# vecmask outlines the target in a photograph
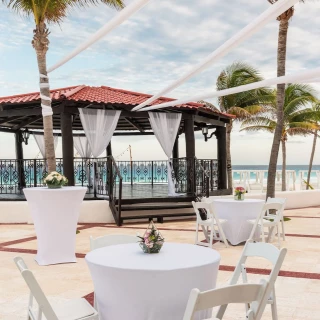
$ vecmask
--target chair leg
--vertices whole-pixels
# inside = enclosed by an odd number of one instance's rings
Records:
[[[198,239],[199,225],[197,221],[196,223],[196,231],[195,240],[195,244],[198,244]]]
[[[285,240],[285,236],[284,223],[284,219],[281,220],[282,230],[282,236],[284,242]]]
[[[209,241],[210,239],[209,247],[212,248],[213,244],[213,234],[215,231],[214,230],[214,226],[212,223],[210,232],[210,236]]]
[[[275,290],[273,290],[272,299],[273,297],[273,303],[271,305],[272,316],[272,320],[278,320],[277,309],[277,305],[276,301]]]
[[[94,309],[97,310],[98,310],[97,305],[97,301],[95,293],[94,294]]]
[[[279,250],[281,246],[280,242],[280,238],[279,227],[277,224],[277,232],[278,240],[278,244]]]

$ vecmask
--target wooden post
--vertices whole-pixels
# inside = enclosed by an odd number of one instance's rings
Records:
[[[112,172],[112,159],[111,161],[112,153],[112,149],[111,140],[108,145],[106,150],[107,152],[107,157],[111,157],[107,159],[107,169],[106,186],[106,192],[108,192],[109,197],[112,192]]]
[[[22,131],[20,130],[15,133],[15,145],[16,155],[18,174],[18,187],[21,192],[22,188],[26,187],[24,175],[24,163],[23,158],[24,160],[23,153],[23,147],[22,142],[23,144]]]
[[[225,189],[227,189],[227,172],[226,151],[226,128],[224,127],[217,127],[216,130],[217,145],[218,163],[218,190]]]
[[[194,124],[194,119],[192,115],[189,119],[185,119],[184,121],[185,141],[186,145],[187,177],[187,192],[190,193],[194,193],[195,191],[195,182],[196,184],[195,177],[195,145]]]
[[[112,156],[112,149],[111,140],[108,145],[106,150],[107,156],[108,158],[108,156]]]
[[[179,157],[179,135],[177,135],[174,145],[173,150],[173,159],[178,159]]]
[[[74,186],[75,182],[74,177],[74,147],[73,143],[72,120],[72,115],[69,113],[64,112],[62,113],[61,114],[61,126],[62,144],[63,166],[63,172],[64,174],[67,178],[69,182],[68,185],[70,186]]]

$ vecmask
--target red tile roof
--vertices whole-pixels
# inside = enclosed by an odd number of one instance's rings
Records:
[[[98,87],[93,87],[82,85],[78,86],[74,86],[50,90],[52,100],[61,100],[66,99],[72,101],[78,101],[96,103],[115,103],[135,106],[141,103],[151,97],[151,95],[104,86]],[[38,91],[33,93],[23,94],[4,97],[0,97],[0,104],[15,104],[33,102],[40,100],[40,95]],[[201,103],[192,102],[175,107],[179,108],[202,109],[216,113],[220,113],[212,109]],[[152,105],[173,101],[176,99],[161,97],[153,102]],[[224,115],[228,117],[233,117],[229,115],[221,112]]]

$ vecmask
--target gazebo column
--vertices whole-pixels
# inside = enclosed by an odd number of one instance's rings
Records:
[[[22,190],[22,188],[26,187],[24,175],[24,163],[23,158],[24,160],[23,151],[23,142],[22,131],[20,130],[15,133],[15,147],[17,164],[18,176],[18,186],[19,190]]]
[[[107,158],[109,156],[112,156],[112,148],[111,141],[110,141],[106,149]]]
[[[186,147],[187,169],[187,192],[190,193],[194,193],[195,191],[195,145],[194,124],[194,118],[192,115],[190,118],[184,119],[184,123],[185,139]]]
[[[174,159],[178,159],[179,157],[179,135],[177,135],[174,145],[173,150],[173,157]]]
[[[75,185],[74,174],[74,146],[73,142],[72,121],[72,114],[64,112],[62,113],[61,114],[61,126],[62,144],[63,166],[63,172],[64,174],[67,178],[69,182],[68,184],[69,186],[73,186]]]
[[[218,163],[218,188],[219,190],[228,188],[227,183],[227,171],[226,150],[226,128],[221,126],[216,128],[217,147]]]

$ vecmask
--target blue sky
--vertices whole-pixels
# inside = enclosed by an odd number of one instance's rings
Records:
[[[104,85],[148,93],[155,93],[188,70],[271,5],[265,0],[160,0],[154,0],[113,32],[49,76],[52,88],[83,84],[97,86]],[[0,5],[0,96],[34,91],[38,91],[38,75],[35,54],[31,45],[33,25],[32,19],[24,18],[8,10],[4,5]],[[205,71],[172,92],[170,96],[178,98],[214,89],[217,76],[224,67],[236,60],[247,62],[258,68],[265,77],[272,77],[276,75],[276,61],[278,22],[274,21],[265,26],[262,30]],[[305,4],[301,4],[296,7],[296,13],[290,24],[288,44],[287,74],[319,66],[319,48],[318,39],[320,28],[319,14],[320,0],[307,0]],[[82,42],[117,13],[103,5],[84,10],[73,10],[65,21],[59,26],[50,26],[50,49],[48,53],[48,66],[52,65]],[[232,138],[233,163],[238,164],[268,164],[272,136],[267,134],[249,134],[239,133],[237,126]],[[164,154],[153,138],[133,139],[113,138],[114,155],[117,155],[131,143],[135,159],[164,159]],[[288,164],[307,164],[311,147],[312,137],[298,138],[291,139],[288,145]],[[13,137],[6,134],[0,134],[0,157],[14,157]],[[213,140],[205,144],[199,135],[197,150],[198,157],[215,157],[215,144]],[[37,149],[31,137],[29,145],[25,147],[25,157],[33,158],[37,153]],[[61,143],[57,150],[57,156],[61,155]],[[316,163],[320,164],[320,156],[316,155]],[[146,148],[146,142],[150,147]]]

